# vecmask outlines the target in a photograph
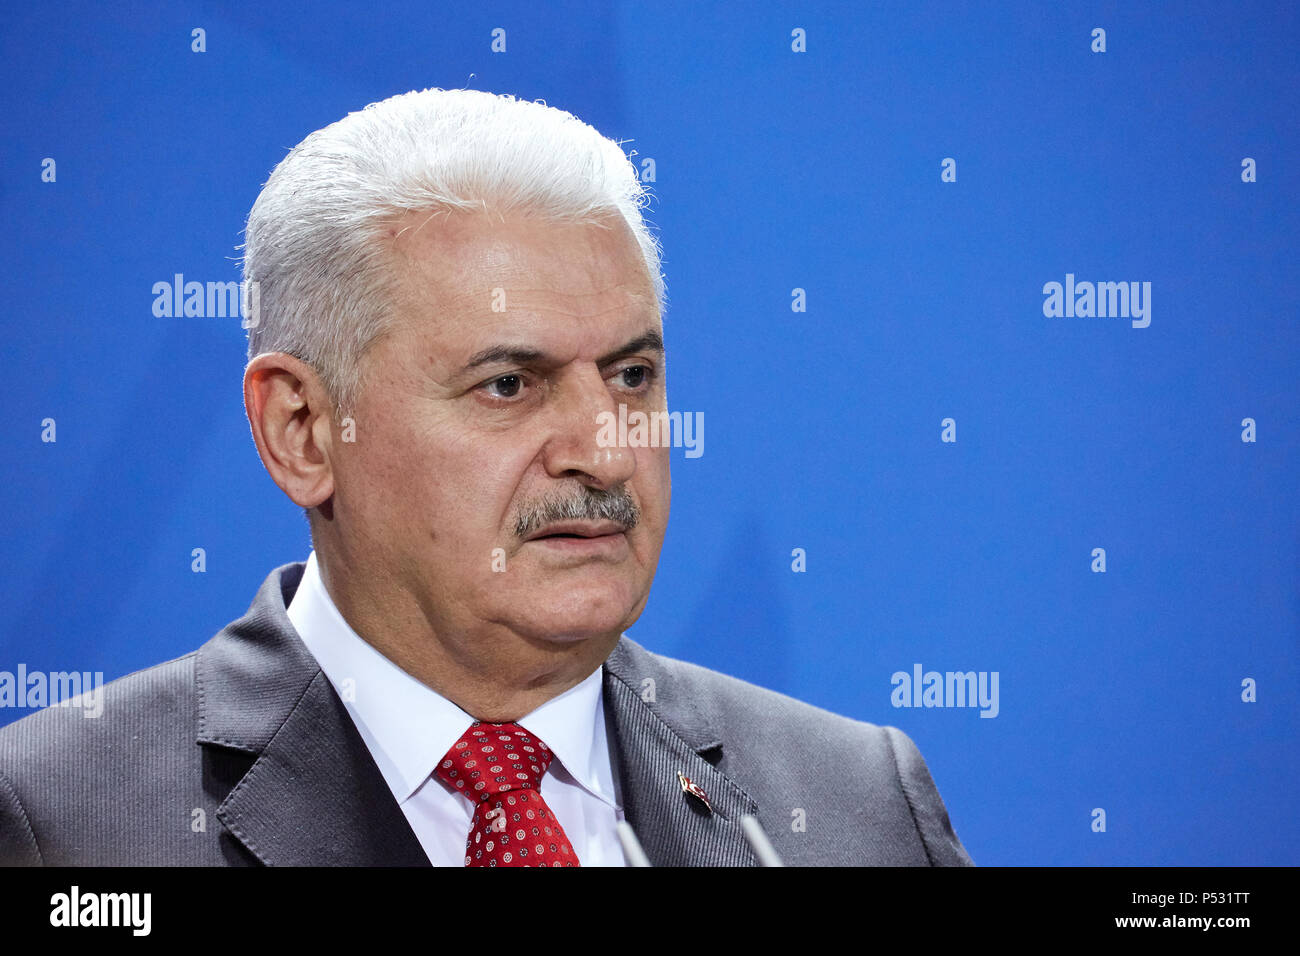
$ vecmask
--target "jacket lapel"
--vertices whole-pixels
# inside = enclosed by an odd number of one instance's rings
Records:
[[[224,629],[198,651],[196,669],[199,697],[198,744],[249,753],[255,762],[217,809],[218,820],[259,860],[268,865],[428,866],[428,859],[337,694],[289,622],[286,609],[301,579],[303,563],[278,568],[266,579],[245,616]],[[722,756],[721,724],[706,690],[694,687],[690,676],[623,636],[605,664],[603,690],[625,816],[655,866],[756,866],[739,824],[740,815],[758,812],[754,800],[715,766]],[[704,791],[712,809],[682,790],[679,772]]]
[[[430,863],[335,691],[288,621],[286,607],[301,580],[302,563],[279,568],[267,578],[245,617],[233,623],[199,650],[196,671],[200,695],[198,743],[242,751],[256,756],[255,762],[218,808],[217,815],[228,831],[262,862],[269,865],[417,866]]]
[[[625,816],[654,866],[753,866],[757,864],[739,824],[741,814],[756,814],[757,806],[749,795],[713,765],[721,758],[722,742],[714,729],[719,726],[708,693],[696,693],[686,672],[667,669],[659,659],[624,636],[605,664],[604,688],[607,718],[615,746]],[[683,790],[678,775],[679,771],[705,792],[712,810]]]

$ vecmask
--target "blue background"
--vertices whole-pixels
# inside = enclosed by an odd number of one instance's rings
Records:
[[[651,218],[664,241],[671,406],[705,413],[705,456],[674,454],[674,510],[649,608],[630,634],[651,649],[720,669],[856,718],[901,726],[918,742],[964,843],[978,864],[1300,864],[1297,803],[1299,465],[1296,4],[761,4],[383,3],[10,5],[3,15],[3,420],[0,670],[102,670],[108,679],[191,650],[243,611],[269,569],[308,554],[307,524],[261,469],[241,406],[244,337],[236,319],[155,319],[151,287],[179,272],[201,281],[237,279],[242,223],[270,169],[305,135],[368,103],[414,88],[468,86],[547,100],[657,162]],[[924,668],[1000,672],[1000,713],[891,707],[891,673]],[[1152,282],[1152,323],[1044,317],[1042,285],[1080,279]],[[507,53],[489,52],[492,28],[507,29]],[[957,159],[958,182],[940,182],[942,158]],[[207,30],[207,53],[191,53],[191,28]],[[191,573],[192,548],[207,549],[207,573]],[[1244,677],[1258,680],[1258,703],[1241,702]],[[1240,181],[1245,156],[1258,161],[1258,183]],[[1106,28],[1107,53],[1090,51],[1092,28]],[[57,159],[57,183],[41,182],[42,158]],[[1107,573],[1090,571],[1092,548],[1106,548]],[[57,419],[57,443],[39,440],[43,418]],[[957,420],[957,443],[939,441],[943,418]],[[1242,418],[1258,421],[1258,442],[1241,442]],[[807,53],[790,51],[793,28],[807,30]],[[807,290],[807,313],[791,312],[793,288]],[[807,572],[791,572],[793,548],[807,549]],[[1092,808],[1107,810],[1107,832],[1091,831]]]

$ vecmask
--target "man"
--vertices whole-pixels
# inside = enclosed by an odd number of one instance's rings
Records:
[[[651,654],[623,635],[645,608],[669,515],[668,447],[612,447],[597,434],[603,414],[667,411],[658,248],[640,214],[644,191],[621,148],[565,112],[484,92],[428,90],[391,98],[311,135],[276,168],[249,215],[244,276],[256,293],[243,393],[255,444],[271,479],[309,516],[314,549],[308,560],[272,571],[245,615],[192,654],[112,683],[97,721],[54,707],[0,731],[0,860],[31,864],[625,865],[617,824],[625,819],[654,865],[754,865],[740,818],[755,815],[786,864],[970,864],[917,749],[901,731],[849,720],[693,665]]]

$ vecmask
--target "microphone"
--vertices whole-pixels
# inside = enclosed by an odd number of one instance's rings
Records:
[[[616,831],[629,867],[650,867],[651,865],[640,843],[630,825],[624,820],[619,820],[616,826]]]
[[[783,863],[755,816],[746,814],[740,818],[742,831],[759,861],[760,865],[764,867],[785,867]]]

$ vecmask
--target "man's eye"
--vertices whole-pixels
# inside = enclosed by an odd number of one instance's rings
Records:
[[[651,371],[648,366],[641,365],[627,368],[618,373],[623,378],[623,386],[634,389],[638,388],[651,378]]]
[[[517,395],[523,383],[521,375],[507,375],[487,383],[485,386],[493,397],[504,398],[510,398]]]

